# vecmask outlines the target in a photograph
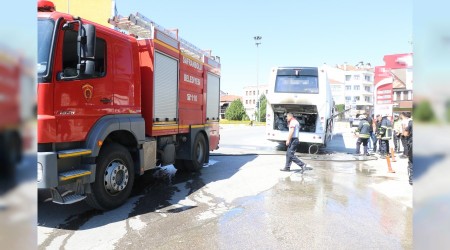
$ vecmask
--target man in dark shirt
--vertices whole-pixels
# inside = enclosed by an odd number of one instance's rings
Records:
[[[376,138],[373,132],[373,113],[372,115],[368,115],[367,113],[366,118],[367,116],[367,121],[370,125],[369,131],[369,135],[368,148],[370,150],[373,150],[373,145]]]
[[[412,185],[413,185],[413,180],[412,182],[413,174],[413,128],[413,123],[412,119],[410,120],[409,120],[408,124],[405,128],[403,135],[406,139],[406,144],[408,148],[408,168],[409,184]]]

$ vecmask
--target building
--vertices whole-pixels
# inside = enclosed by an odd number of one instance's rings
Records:
[[[374,89],[373,85],[374,79],[374,72],[370,64],[363,65],[365,64],[361,62],[354,66],[346,63],[340,65],[336,65],[335,67],[324,65],[325,69],[326,69],[335,105],[344,104],[346,109],[350,109],[350,111],[346,113],[346,117],[351,116],[355,116],[362,113],[371,113],[373,106],[373,93]]]
[[[267,95],[268,93],[268,85],[258,85],[259,93],[257,89],[257,86],[245,86],[243,89],[243,103],[246,113],[251,120],[256,120],[256,116],[255,115],[257,111],[257,107],[256,105],[261,95]]]
[[[335,102],[335,105],[345,105],[345,83],[337,80],[331,79],[329,79],[330,86],[334,102]]]
[[[88,0],[78,0],[74,1],[66,0],[51,0],[55,5],[57,11],[61,12],[68,13],[74,16],[79,16],[84,19],[87,19],[100,24],[109,27],[113,27],[108,23],[108,19],[112,17],[117,13],[115,1],[113,0],[94,0],[96,1]],[[127,13],[123,15],[131,14]]]
[[[412,111],[413,105],[413,93],[412,84],[413,80],[412,69],[412,53],[405,53],[403,54],[398,54],[386,55],[382,58],[386,65],[375,67],[375,103],[374,110],[376,114],[385,114],[392,115],[393,112]]]

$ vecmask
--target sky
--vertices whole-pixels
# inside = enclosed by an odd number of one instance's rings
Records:
[[[257,1],[253,0],[245,1],[208,1],[204,0],[186,1],[138,1],[116,0],[117,11],[124,16],[139,12],[166,28],[178,28],[181,37],[204,50],[211,49],[214,55],[220,56],[222,69],[221,82],[221,89],[227,93],[242,95],[243,86],[256,85],[258,72],[259,85],[267,84],[271,67],[279,66],[318,66],[324,63],[332,66],[346,62],[354,66],[360,61],[369,62],[373,66],[384,65],[383,55],[412,52],[412,2],[405,0],[358,1],[354,0],[336,1],[332,0],[310,1],[301,0]],[[263,36],[259,46],[259,61],[254,36]],[[257,73],[257,63],[259,63],[259,69]]]
[[[311,1],[299,0],[259,1],[252,0],[242,1],[231,0],[227,1],[209,1],[203,0],[181,1],[140,1],[116,0],[116,5],[119,13],[125,16],[131,13],[139,12],[166,28],[178,28],[181,37],[204,50],[211,49],[214,55],[220,56],[222,68],[221,89],[227,93],[242,95],[243,86],[256,85],[257,77],[260,85],[267,84],[271,67],[279,66],[318,66],[324,63],[331,65],[346,63],[354,65],[360,61],[369,62],[372,66],[383,65],[383,56],[387,54],[406,53],[412,50],[410,42],[413,37],[413,5],[411,1],[403,0],[358,1],[354,0],[337,1],[331,0]],[[1,16],[0,45],[17,50],[34,60],[36,47],[36,27],[35,23],[36,1],[26,0],[25,4],[20,1],[10,2],[10,9],[22,9],[24,14],[18,19],[14,11],[6,11]],[[259,61],[254,36],[263,36],[259,48]]]
[[[36,19],[37,14],[36,1],[26,0],[20,1],[9,1],[7,5],[3,9],[2,13],[0,16],[0,48],[9,50],[21,55],[30,60],[35,61],[36,59],[37,41],[37,30]],[[22,10],[19,12],[14,10]]]

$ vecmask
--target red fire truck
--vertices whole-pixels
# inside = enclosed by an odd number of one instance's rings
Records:
[[[21,58],[3,47],[0,50],[0,115],[0,170],[1,176],[10,176],[14,173],[16,164],[19,162],[22,157],[22,146],[21,127],[22,123],[20,95],[21,95],[21,77],[24,72]]]
[[[133,14],[126,17],[117,16],[109,20],[114,29],[77,17],[55,11],[53,3],[49,1],[38,1],[38,189],[50,189],[54,203],[69,204],[85,199],[93,208],[105,210],[114,208],[124,203],[130,194],[135,177],[157,167],[173,164],[178,170],[199,171],[209,160],[209,151],[218,149],[219,133],[220,64],[219,59],[178,37],[177,33],[167,30],[140,14]]]

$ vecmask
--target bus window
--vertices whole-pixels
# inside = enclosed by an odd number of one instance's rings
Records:
[[[310,93],[315,94],[319,93],[318,80],[316,76],[306,76],[302,75],[298,76],[282,75],[278,75],[276,79],[275,88],[275,93]]]

